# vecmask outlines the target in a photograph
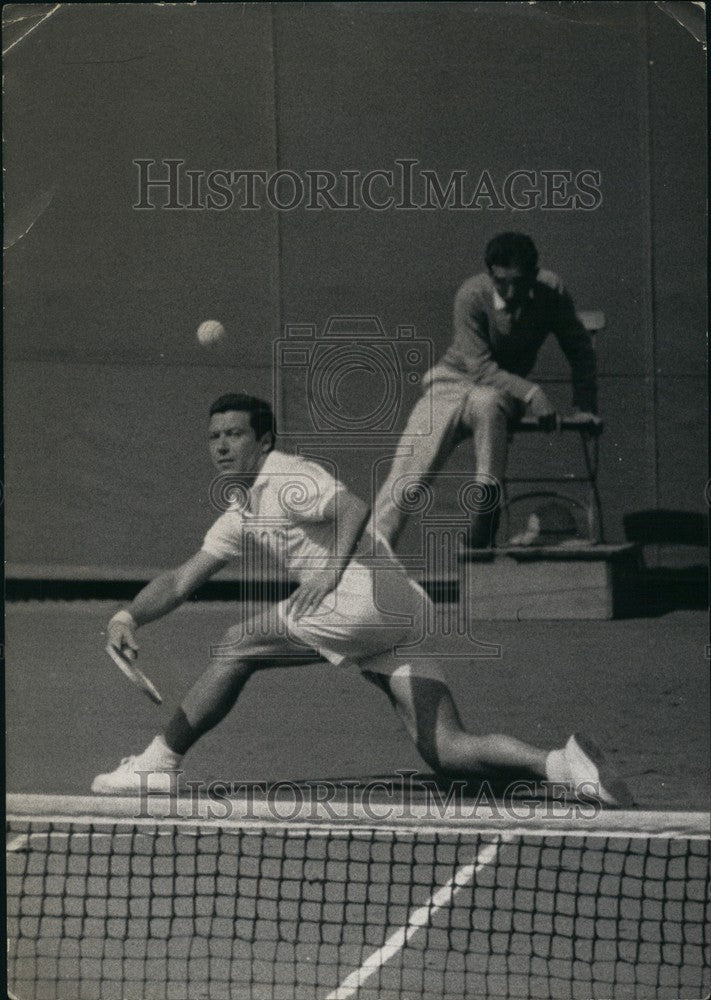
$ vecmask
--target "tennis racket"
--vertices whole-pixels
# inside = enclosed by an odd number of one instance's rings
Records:
[[[125,675],[133,684],[156,704],[162,704],[162,697],[157,689],[145,674],[135,665],[124,657],[111,646],[107,644],[106,651],[113,661]]]

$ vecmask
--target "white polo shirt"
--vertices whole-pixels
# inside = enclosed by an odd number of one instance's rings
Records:
[[[334,550],[335,520],[323,517],[328,505],[344,487],[321,466],[314,462],[273,450],[267,455],[252,487],[247,491],[240,488],[238,477],[225,476],[225,490],[230,491],[230,481],[235,498],[229,508],[218,518],[205,537],[203,549],[218,558],[228,560],[250,558],[254,545],[268,549],[274,565],[299,580],[303,569],[323,565]]]

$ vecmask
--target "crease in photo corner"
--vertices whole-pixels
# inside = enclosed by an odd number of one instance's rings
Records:
[[[23,207],[10,218],[6,218],[3,229],[3,250],[6,251],[12,248],[24,239],[47,210],[54,199],[55,187],[42,190],[33,198],[31,202]]]
[[[703,51],[707,51],[706,32],[706,4],[700,0],[655,0],[655,6],[678,23],[689,34],[700,44]]]
[[[37,20],[7,46],[2,52],[3,58],[12,50],[56,13],[64,4],[59,4],[49,5],[52,8],[42,13],[34,9],[35,5],[17,5],[20,11],[25,10],[27,12],[13,18],[3,18],[3,26],[6,28],[11,25],[18,24],[23,21],[37,18]]]
[[[23,240],[53,202],[55,187],[39,191],[32,200],[11,217],[6,216],[3,228],[3,250],[7,251]],[[56,13],[62,4],[42,5],[19,4],[9,6],[6,10],[10,13],[2,19],[4,31],[28,21],[33,22],[2,50],[3,59],[18,45]],[[43,11],[43,7],[50,8]]]
[[[654,0],[654,5],[684,28],[701,46],[704,52],[707,48],[706,35],[706,5],[704,0]],[[550,14],[556,18],[568,21],[574,20],[564,16],[557,10],[553,12],[542,6],[539,0],[526,0],[526,7],[531,8],[536,8],[537,12]]]

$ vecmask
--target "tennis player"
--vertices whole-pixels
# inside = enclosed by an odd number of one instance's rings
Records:
[[[276,426],[268,403],[243,393],[219,397],[210,409],[209,448],[214,466],[232,489],[233,501],[210,528],[199,551],[180,566],[158,576],[108,622],[108,644],[131,661],[137,657],[136,629],[169,613],[232,559],[248,566],[254,552],[262,548],[299,582],[289,599],[266,606],[248,622],[228,629],[205,670],[184,698],[166,728],[141,754],[125,758],[114,771],[96,776],[91,791],[101,794],[136,794],[139,790],[170,791],[170,778],[194,743],[229,713],[250,676],[259,669],[327,661],[335,666],[356,663],[364,677],[385,691],[425,762],[439,774],[450,777],[525,777],[565,784],[574,790],[583,786],[605,805],[629,804],[629,792],[606,766],[597,749],[573,735],[564,747],[548,752],[502,734],[478,735],[465,731],[439,666],[427,658],[399,656],[394,648],[424,635],[423,624],[430,599],[405,571],[382,536],[372,533],[369,508],[317,463],[274,450]]]

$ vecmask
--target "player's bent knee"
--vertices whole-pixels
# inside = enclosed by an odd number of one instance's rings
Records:
[[[420,734],[416,735],[415,741],[418,752],[428,766],[439,772],[445,772],[451,769],[456,759],[456,755],[453,751],[451,742],[445,738],[435,738],[434,734]]]
[[[469,409],[470,413],[479,417],[497,415],[505,412],[506,406],[506,397],[499,390],[486,386],[478,386],[470,391],[468,398]]]

